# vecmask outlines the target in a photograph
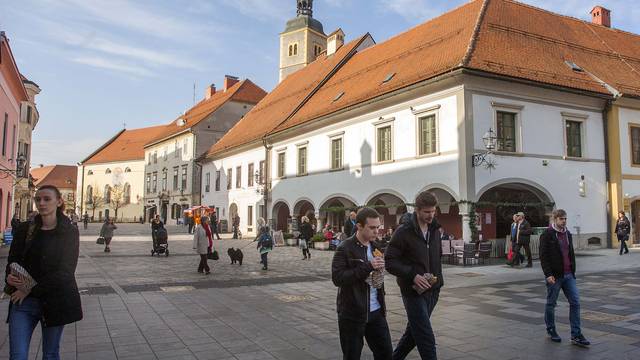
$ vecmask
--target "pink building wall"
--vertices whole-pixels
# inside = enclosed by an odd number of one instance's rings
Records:
[[[17,140],[21,103],[28,100],[26,89],[25,89],[13,56],[10,49],[8,40],[3,32],[0,32],[0,168],[4,169],[13,170],[17,168],[15,162],[17,151]],[[13,212],[13,190],[14,178],[6,172],[0,172],[0,231],[4,231],[10,223]]]

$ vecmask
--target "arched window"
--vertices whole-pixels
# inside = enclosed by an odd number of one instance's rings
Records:
[[[298,51],[297,42],[295,45],[294,43],[293,50],[293,55],[297,55]]]
[[[125,183],[123,190],[123,201],[125,205],[130,203],[131,201],[131,187],[129,183]]]
[[[87,175],[93,175],[93,171],[91,170],[90,169],[87,173]]]
[[[89,185],[87,186],[86,195],[86,203],[88,204],[92,204],[93,200],[92,201],[93,195],[93,189],[91,185]]]
[[[128,167],[126,167],[124,171],[126,173],[130,173],[131,171],[132,170]]]
[[[105,172],[105,174],[111,174],[111,171],[108,167]]]
[[[109,185],[105,185],[104,192],[104,200],[105,204],[109,204],[111,200],[111,188]]]
[[[288,56],[292,56],[293,54],[293,45],[289,45],[288,50]]]

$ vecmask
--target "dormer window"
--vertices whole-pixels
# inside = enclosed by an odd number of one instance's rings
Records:
[[[130,173],[131,171],[132,170],[128,167],[126,167],[124,172],[126,173]]]
[[[105,174],[111,174],[112,172],[108,167],[105,172]]]
[[[90,169],[87,173],[87,175],[93,175],[93,171],[91,170]]]

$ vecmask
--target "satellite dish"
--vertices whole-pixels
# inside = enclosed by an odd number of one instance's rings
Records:
[[[184,119],[180,118],[181,119],[178,119],[176,123],[178,127],[181,127],[185,125],[186,123]]]

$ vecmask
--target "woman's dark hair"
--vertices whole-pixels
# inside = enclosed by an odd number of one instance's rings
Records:
[[[626,216],[625,211],[621,210],[617,213],[619,214],[623,214],[621,215]]]
[[[55,194],[57,199],[62,199],[62,195],[60,191],[56,186],[50,185],[43,185],[37,189],[37,191],[46,190],[50,190],[54,192]],[[57,213],[59,216],[64,215],[65,205],[63,201],[61,205],[57,207]]]

